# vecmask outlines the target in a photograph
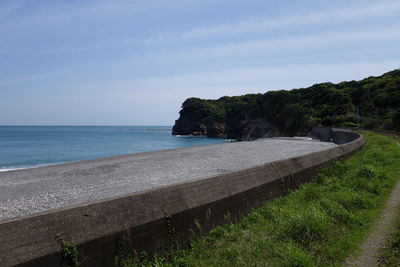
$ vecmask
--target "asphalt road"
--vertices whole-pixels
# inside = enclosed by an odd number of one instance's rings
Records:
[[[334,147],[333,143],[300,140],[296,139],[283,139],[273,138],[247,142],[238,142],[170,150],[159,151],[119,156],[67,164],[4,172],[0,172],[0,220],[10,219],[16,217],[80,204],[88,202],[153,188],[231,172],[282,159],[289,158],[327,149]]]

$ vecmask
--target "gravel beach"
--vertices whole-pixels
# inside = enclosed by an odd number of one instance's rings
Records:
[[[163,186],[235,171],[274,161],[298,156],[331,148],[337,145],[332,143],[294,139],[286,139],[274,138],[270,139],[261,139],[249,142],[236,142],[205,146],[142,153],[112,157],[60,165],[3,172],[0,172],[0,221],[17,217],[80,204],[88,202]]]

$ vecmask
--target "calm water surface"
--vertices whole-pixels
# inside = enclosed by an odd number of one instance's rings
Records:
[[[0,171],[22,168],[42,166],[111,156],[151,151],[186,147],[221,143],[226,141],[222,139],[205,138],[195,137],[177,137],[171,135],[171,126],[0,126]]]

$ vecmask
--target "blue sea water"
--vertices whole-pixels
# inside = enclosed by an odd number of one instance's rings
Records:
[[[225,142],[227,141],[223,139],[194,137],[187,137],[171,136],[171,126],[0,126],[0,171],[15,169],[50,165],[118,155],[185,147],[214,144]]]

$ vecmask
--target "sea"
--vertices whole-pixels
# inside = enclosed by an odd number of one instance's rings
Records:
[[[143,152],[214,144],[230,141],[225,139],[185,136],[175,136],[171,135],[172,126],[0,126],[0,171],[4,171],[52,165],[105,157]]]

